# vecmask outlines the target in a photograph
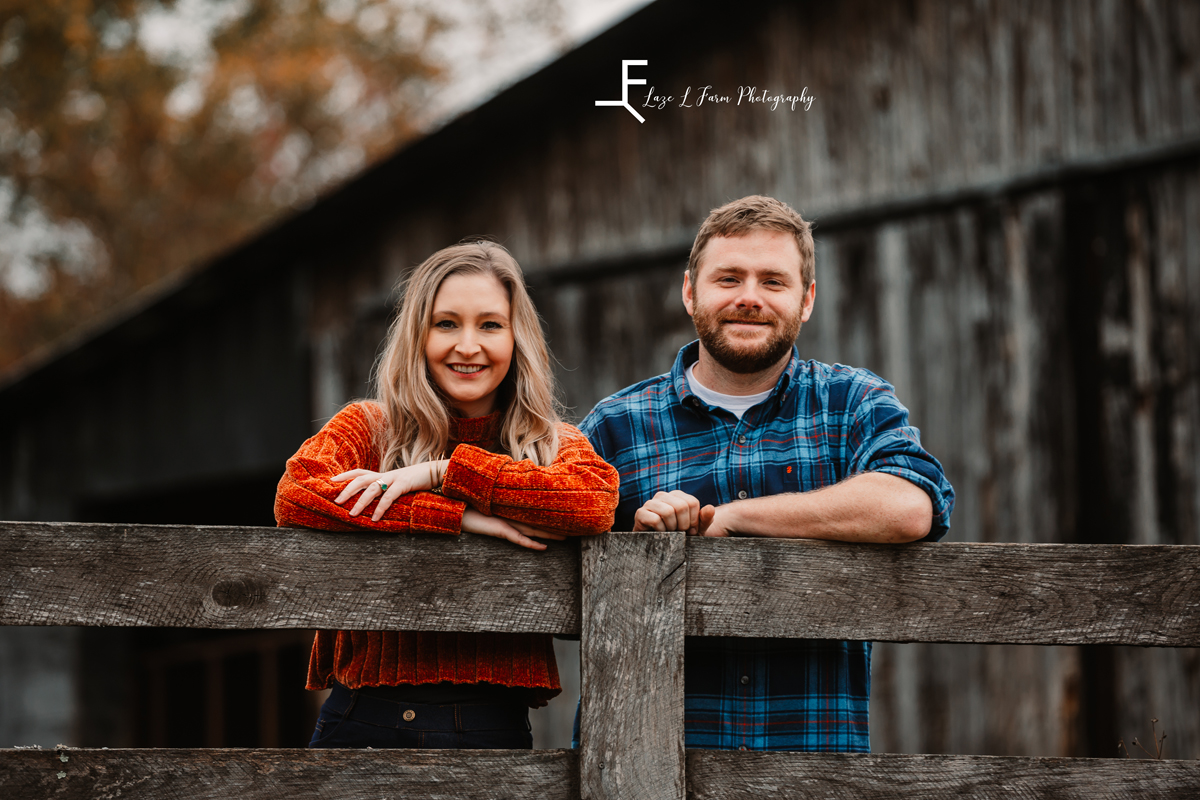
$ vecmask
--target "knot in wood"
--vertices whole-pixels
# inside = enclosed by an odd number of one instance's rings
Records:
[[[256,605],[264,600],[266,593],[265,588],[251,578],[239,578],[237,579],[221,581],[214,585],[211,592],[212,599],[218,605],[224,607],[247,607]]]

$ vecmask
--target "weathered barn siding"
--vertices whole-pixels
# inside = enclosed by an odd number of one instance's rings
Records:
[[[293,278],[279,283],[245,282],[232,294],[208,298],[206,305],[178,308],[164,317],[143,319],[131,335],[115,346],[84,348],[53,365],[59,374],[49,388],[27,393],[20,383],[0,395],[0,476],[0,519],[269,524],[273,523],[273,491],[284,462],[310,430],[307,344],[300,319],[308,313],[306,284]],[[146,698],[134,677],[129,635],[125,631],[67,628],[0,628],[0,746],[68,744],[123,747],[136,743],[134,712]]]
[[[23,397],[20,383],[0,398],[6,411],[21,414],[21,424],[0,430],[0,449],[8,458],[12,479],[0,484],[0,516],[9,519],[71,519],[98,514],[109,518],[125,500],[172,495],[180,501],[169,517],[174,521],[225,522],[218,508],[240,481],[278,480],[282,463],[309,428],[308,343],[301,335],[308,311],[307,286],[293,275],[286,283],[255,282],[198,307],[179,308],[165,319],[149,320],[121,346],[66,357],[54,391]],[[261,524],[271,521],[270,498],[257,509]],[[107,521],[149,521],[120,518]]]
[[[1009,542],[1071,541],[1074,530],[1075,494],[1073,409],[1074,397],[1067,319],[1069,277],[1062,268],[1062,197],[1055,191],[962,206],[936,215],[906,218],[830,234],[819,241],[818,313],[810,324],[811,346],[802,331],[800,345],[808,356],[869,367],[894,383],[931,451],[941,458],[958,494],[951,535],[954,540]],[[878,645],[875,655],[872,747],[891,752],[1004,753],[1030,755],[1078,753],[1079,651],[1073,648],[988,647],[941,645]]]
[[[568,93],[540,98],[536,138],[503,140],[504,153],[474,162],[470,190],[422,197],[391,226],[398,269],[460,232],[496,231],[534,268],[575,265],[690,239],[697,221],[717,202],[754,192],[775,194],[809,213],[828,214],[888,201],[944,195],[1154,147],[1200,137],[1200,12],[1189,3],[977,3],[919,2],[880,4],[859,2],[770,4],[743,12],[737,25],[697,25],[702,8],[665,31],[655,29],[632,35],[610,64],[599,63]],[[649,66],[633,70],[658,92],[680,98],[685,88],[709,85],[726,95],[743,85],[785,93],[807,91],[816,98],[809,112],[770,111],[762,106],[638,108],[648,119],[643,126],[621,109],[591,109],[591,100],[617,95],[620,58],[647,58]]]
[[[1056,184],[1061,173],[1174,147],[1200,149],[1200,35],[1190,23],[1200,14],[1192,4],[1074,3],[1040,4],[917,2],[884,5],[852,3],[765,4],[734,27],[706,23],[703,3],[677,21],[669,38],[652,25],[631,33],[610,62],[597,60],[569,91],[536,98],[506,130],[480,129],[472,152],[455,154],[441,174],[434,167],[418,191],[395,186],[395,212],[380,217],[371,236],[375,257],[359,260],[374,284],[329,296],[316,324],[326,331],[380,310],[365,298],[385,296],[396,277],[445,243],[476,232],[496,235],[519,256],[536,283],[542,273],[558,283],[572,274],[651,268],[664,251],[675,257],[687,246],[708,208],[754,191],[778,196],[818,219],[959,203],[1012,186]],[[743,85],[816,97],[810,111],[771,111],[762,106],[643,109],[644,126],[620,109],[595,109],[591,102],[619,91],[619,59],[647,57],[650,66],[634,69],[655,91],[680,96],[685,88],[711,85],[729,95]],[[347,281],[342,240],[316,261],[339,263],[330,280]],[[346,392],[362,391],[357,373]]]
[[[1157,543],[1200,544],[1200,321],[1200,167],[1193,163],[1186,168],[1091,185],[1085,199],[1087,215],[1079,227],[1088,237],[1078,243],[1088,262],[1090,282],[1082,290],[1096,318],[1095,345],[1084,395],[1090,404],[1082,413],[1097,437],[1081,456],[1081,480],[1093,488],[1088,506],[1081,510],[1081,527],[1098,541],[1150,544]],[[1156,717],[1169,730],[1168,751],[1174,757],[1200,758],[1200,716],[1195,713],[1200,696],[1200,652],[1192,650],[1165,651],[1119,648],[1094,654],[1097,661],[1095,694],[1113,693],[1115,702],[1100,723],[1126,739],[1149,740],[1149,718]]]
[[[731,20],[726,4],[664,0],[413,148],[231,259],[265,262],[251,287],[229,282],[187,313],[157,316],[159,329],[73,369],[79,391],[17,402],[11,388],[0,392],[0,406],[29,415],[21,426],[0,429],[0,458],[14,470],[0,488],[0,517],[71,519],[82,510],[139,508],[117,501],[195,482],[235,482],[239,470],[264,475],[346,400],[363,394],[399,276],[438,248],[472,233],[496,235],[524,264],[554,347],[566,401],[577,418],[609,392],[664,370],[693,332],[679,299],[679,280],[695,228],[710,208],[750,192],[776,195],[818,222],[818,310],[799,338],[802,356],[869,367],[893,382],[959,492],[952,537],[970,541],[1200,543],[1200,14],[1192,2],[818,2],[745,4]],[[1111,755],[1118,738],[1144,737],[1149,716],[1167,726],[1172,755],[1200,757],[1200,659],[1193,651],[881,644],[876,652],[873,745],[883,751],[1052,755]],[[773,111],[761,105],[642,108],[646,123],[592,101],[617,97],[621,59],[648,59],[634,74],[677,101],[686,87],[735,95],[740,85],[815,97],[810,111]],[[65,490],[55,458],[80,456]]]

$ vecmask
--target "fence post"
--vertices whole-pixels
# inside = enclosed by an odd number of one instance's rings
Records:
[[[613,533],[582,540],[581,719],[580,783],[582,800],[683,800],[685,793],[685,760],[683,730],[684,687],[683,682],[684,607],[686,584],[686,537],[683,533]]]

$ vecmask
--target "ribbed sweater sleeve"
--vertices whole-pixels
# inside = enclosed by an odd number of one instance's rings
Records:
[[[395,500],[377,523],[371,519],[377,501],[373,501],[356,517],[348,514],[354,504],[352,500],[340,505],[334,502],[347,481],[332,481],[333,476],[357,468],[378,470],[378,458],[372,446],[372,411],[359,402],[340,411],[287,462],[285,472],[278,485],[275,503],[275,517],[280,526],[303,527],[334,531],[373,530],[396,532],[423,532],[456,534],[460,532],[465,502],[431,492],[419,492],[403,495]]]
[[[561,424],[559,452],[553,463],[541,467],[528,460],[520,461],[467,444],[459,444],[454,451],[443,480],[442,490],[446,496],[465,501],[482,513],[507,518],[539,528],[577,535],[599,534],[611,528],[618,499],[619,479],[617,471],[597,455],[586,438],[576,427]]]

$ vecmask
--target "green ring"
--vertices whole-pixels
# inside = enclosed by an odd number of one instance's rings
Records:
[[[382,491],[386,492],[389,486],[385,483],[381,483],[379,484],[380,486]]]

